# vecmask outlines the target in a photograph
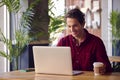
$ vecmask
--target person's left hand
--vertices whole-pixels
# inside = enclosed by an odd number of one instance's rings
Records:
[[[105,64],[104,66],[100,68],[100,74],[104,74],[106,71],[106,69]]]

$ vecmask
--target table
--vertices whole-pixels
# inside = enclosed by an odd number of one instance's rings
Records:
[[[111,62],[120,62],[120,56],[110,56],[108,57],[110,61]]]
[[[40,74],[35,74],[35,72],[27,72],[13,71],[14,72],[10,72],[0,73],[0,80],[119,80],[120,78],[120,73],[118,72],[110,73],[99,76],[94,76],[93,72],[91,71],[85,71],[81,74],[73,76],[68,76],[58,75],[54,75]]]

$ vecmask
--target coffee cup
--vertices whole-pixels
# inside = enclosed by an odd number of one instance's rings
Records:
[[[101,62],[95,62],[93,63],[94,69],[93,68],[94,72],[94,75],[102,75],[103,73],[104,64]]]

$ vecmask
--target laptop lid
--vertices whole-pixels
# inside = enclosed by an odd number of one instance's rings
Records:
[[[71,51],[70,47],[59,47],[43,46],[33,46],[33,54],[34,58],[35,72],[37,73],[52,74],[58,74],[69,75],[73,75],[72,70],[72,66],[71,55]]]

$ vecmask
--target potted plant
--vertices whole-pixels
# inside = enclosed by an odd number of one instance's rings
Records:
[[[3,52],[5,51],[0,51],[0,56],[4,57],[10,61],[11,64],[12,62],[14,66],[13,67],[14,69],[13,70],[19,69],[18,68],[18,58],[20,55],[24,50],[27,45],[31,40],[31,38],[29,38],[28,34],[28,30],[31,22],[32,20],[33,15],[34,17],[34,11],[33,13],[34,9],[33,11],[34,6],[41,0],[36,0],[31,4],[30,5],[26,10],[27,11],[23,12],[20,20],[19,29],[15,31],[15,35],[14,38],[15,38],[14,40],[6,38],[0,29],[0,40],[4,43],[7,48],[9,53]],[[20,0],[9,0],[5,1],[7,0],[3,0],[1,1],[0,2],[0,6],[6,5],[7,8],[10,13],[12,13],[17,14],[20,10],[21,6],[20,5]]]
[[[30,40],[26,32],[23,32],[19,30],[16,31],[15,40],[16,41],[13,41],[9,39],[5,38],[4,34],[1,32],[1,29],[0,31],[1,37],[0,38],[1,40],[6,46],[9,51],[9,54],[5,53],[7,52],[1,51],[0,52],[0,56],[7,58],[13,65],[12,64],[13,70],[19,69],[18,68],[18,59],[21,53],[22,53],[29,42]]]
[[[110,22],[112,26],[112,38],[113,52],[113,56],[119,56],[120,52],[119,54],[120,50],[120,12],[116,11],[112,11],[110,17]],[[113,63],[113,70],[116,71],[120,71],[120,63]]]

